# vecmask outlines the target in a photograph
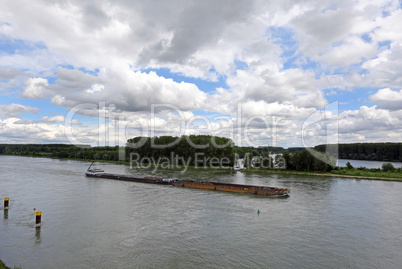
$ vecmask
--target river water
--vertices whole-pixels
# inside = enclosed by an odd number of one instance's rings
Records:
[[[290,198],[269,198],[238,194],[85,177],[84,173],[90,163],[77,161],[7,156],[0,156],[0,199],[10,196],[10,209],[5,213],[1,203],[0,236],[0,258],[9,266],[21,266],[25,268],[399,268],[402,263],[402,194],[402,183],[321,177],[251,174],[226,170],[214,170],[190,169],[182,173],[179,169],[158,170],[155,174],[167,177],[283,187],[291,189]],[[107,172],[144,175],[152,172],[142,169],[132,169],[128,166],[112,164],[96,164]],[[33,208],[42,211],[42,228],[34,229],[35,218]]]
[[[385,163],[391,163],[395,168],[399,168],[402,167],[402,162],[398,162],[378,161],[373,161],[359,160],[339,159],[338,158],[337,165],[337,166],[344,167],[346,167],[346,163],[349,162],[351,163],[353,167],[357,168],[361,167],[370,168],[382,168],[382,165]]]

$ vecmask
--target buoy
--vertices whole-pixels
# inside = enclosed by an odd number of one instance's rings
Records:
[[[260,210],[258,208],[257,214],[259,215],[260,214]]]
[[[35,227],[37,228],[41,227],[41,211],[37,211],[36,214],[36,222]]]
[[[8,210],[9,208],[9,197],[5,197],[4,200],[4,210]]]

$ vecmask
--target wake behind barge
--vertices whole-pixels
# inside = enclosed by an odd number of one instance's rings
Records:
[[[170,185],[178,187],[184,187],[191,188],[212,190],[230,192],[251,194],[263,196],[278,197],[284,197],[288,196],[290,191],[288,189],[282,188],[260,186],[246,185],[223,183],[204,181],[196,181],[173,179],[168,179],[160,177],[136,177],[131,175],[127,175],[104,173],[104,171],[100,169],[88,169],[85,174],[90,177],[103,178],[127,181],[140,182],[145,183],[166,185]]]

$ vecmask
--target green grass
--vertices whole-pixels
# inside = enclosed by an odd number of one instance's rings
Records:
[[[383,171],[374,172],[366,170],[349,170],[345,169],[339,170],[334,170],[330,172],[312,172],[289,170],[282,170],[278,169],[272,170],[247,169],[246,169],[245,172],[257,173],[270,174],[282,174],[297,175],[320,176],[338,177],[345,178],[353,178],[374,180],[395,181],[402,181],[402,173],[397,171],[393,172],[381,172]]]
[[[331,174],[340,175],[356,176],[361,177],[375,177],[386,178],[401,179],[402,181],[402,173],[397,171],[393,172],[384,172],[382,171],[374,172],[366,170],[349,170],[343,169],[341,170],[337,170],[331,171]]]
[[[6,266],[3,261],[0,260],[0,269],[8,269],[10,268]]]

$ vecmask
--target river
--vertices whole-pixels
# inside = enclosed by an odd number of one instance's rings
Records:
[[[176,169],[157,170],[155,175],[186,179],[272,186],[289,188],[291,192],[289,198],[271,198],[248,195],[84,177],[84,173],[90,163],[78,161],[8,156],[0,156],[0,199],[9,196],[10,208],[6,213],[1,203],[0,236],[0,258],[9,266],[21,266],[25,268],[291,268],[399,268],[402,263],[402,228],[402,183],[394,182],[288,175],[264,175],[225,170],[190,169],[183,171]],[[131,169],[127,165],[105,164],[96,164],[107,172],[144,175],[152,172],[142,169]],[[42,211],[42,228],[35,229],[34,208]]]
[[[357,168],[361,167],[370,168],[382,168],[382,165],[385,163],[390,163],[396,168],[401,168],[402,166],[402,162],[396,162],[380,161],[376,161],[358,160],[342,159],[338,159],[337,166],[344,167],[346,167],[346,163],[349,162],[351,163],[353,167]]]

